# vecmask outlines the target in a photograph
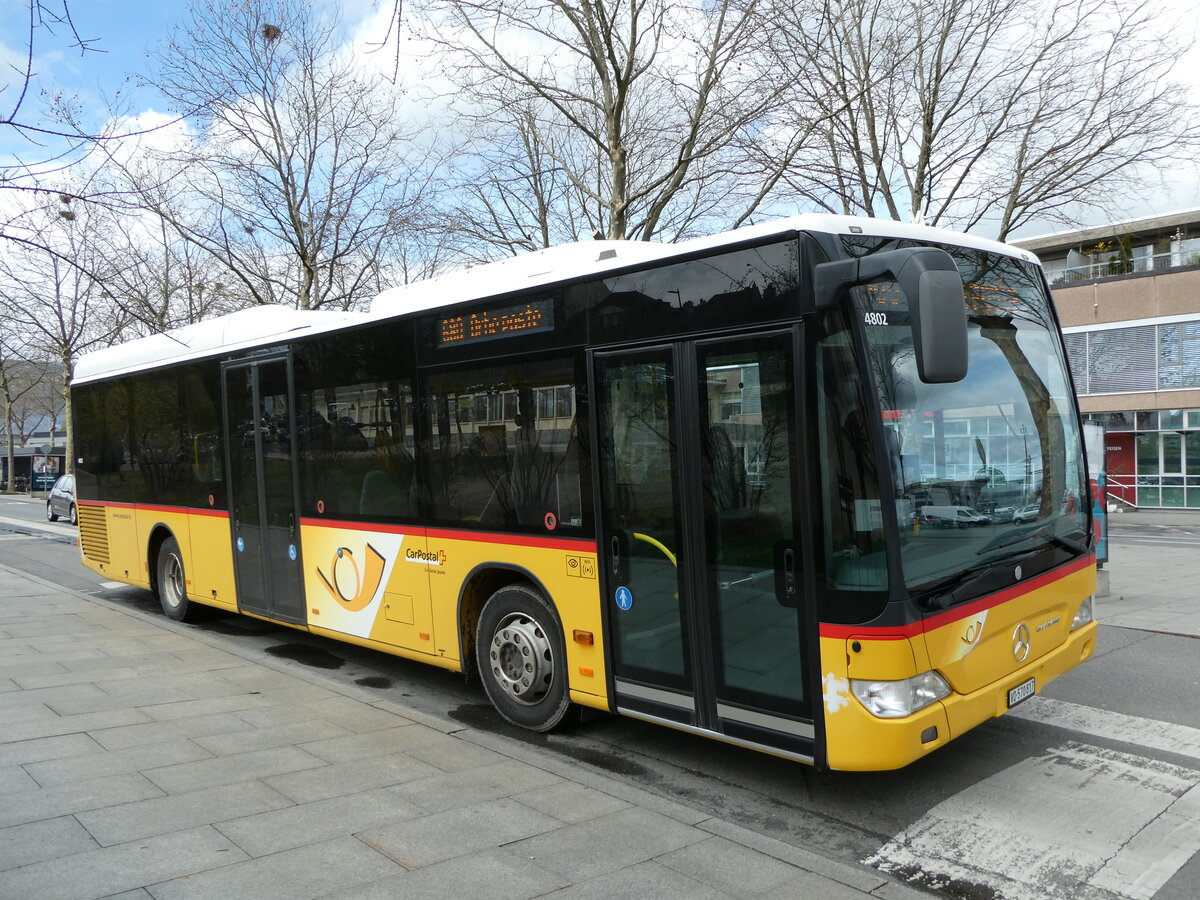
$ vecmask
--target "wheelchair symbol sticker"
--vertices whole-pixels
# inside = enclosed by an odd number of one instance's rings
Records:
[[[615,591],[615,602],[619,609],[626,611],[631,608],[633,601],[633,596],[631,592],[627,587],[621,586]]]

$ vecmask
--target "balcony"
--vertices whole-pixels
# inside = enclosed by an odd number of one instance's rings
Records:
[[[1133,255],[1123,258],[1115,251],[1087,254],[1092,256],[1093,260],[1085,264],[1070,266],[1056,265],[1064,260],[1043,260],[1051,286],[1071,285],[1104,279],[1151,274],[1161,274],[1180,269],[1200,267],[1200,239],[1173,241],[1171,251],[1156,254],[1145,252],[1152,249],[1148,246],[1133,248]],[[1075,258],[1086,254],[1073,254]]]

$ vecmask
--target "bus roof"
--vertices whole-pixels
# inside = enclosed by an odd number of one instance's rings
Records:
[[[422,281],[389,289],[379,294],[371,304],[371,315],[382,317],[423,311],[487,296],[508,293],[674,257],[716,249],[722,246],[803,231],[850,235],[852,227],[864,234],[965,246],[1019,257],[1036,263],[1036,256],[1018,248],[966,234],[894,221],[824,214],[804,214],[671,244],[635,241],[592,241],[569,243],[465,269]]]
[[[171,362],[202,358],[231,350],[253,347],[286,336],[297,336],[325,331],[371,319],[364,313],[317,311],[301,311],[281,305],[264,305],[250,308],[162,333],[154,334],[83,355],[75,364],[72,383],[77,384],[103,377],[134,372]]]
[[[308,335],[352,325],[596,275],[667,259],[798,232],[879,236],[963,246],[1037,261],[1034,255],[1019,248],[971,235],[890,220],[806,213],[672,244],[635,241],[592,241],[571,243],[472,267],[384,291],[372,301],[370,313],[300,311],[284,306],[254,307],[164,333],[152,335],[83,355],[76,363],[73,380],[76,384],[162,365],[261,345],[283,337]]]

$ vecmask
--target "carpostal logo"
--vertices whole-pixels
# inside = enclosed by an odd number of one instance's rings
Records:
[[[435,566],[444,566],[446,562],[446,554],[444,550],[430,551],[415,549],[408,549],[405,553],[406,560],[414,563]]]
[[[351,549],[343,546],[336,549],[326,572],[319,567],[316,572],[332,597],[347,611],[358,612],[370,604],[382,581],[386,560],[378,550],[369,543],[365,546],[361,568],[360,563]]]

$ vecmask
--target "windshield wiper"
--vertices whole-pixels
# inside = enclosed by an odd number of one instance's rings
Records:
[[[1065,535],[1058,534],[1054,529],[1053,523],[1048,523],[1039,528],[1023,532],[998,543],[990,544],[978,550],[976,555],[981,555],[1032,539],[1045,539],[1082,556],[1090,550],[1090,539],[1086,537],[1082,542]]]
[[[1040,554],[1043,548],[1036,548],[1031,550],[968,569],[935,584],[925,595],[917,601],[919,606],[930,611],[942,610],[974,597],[1010,586],[1015,580],[996,578],[1003,572],[1011,572],[1016,563]],[[998,582],[994,587],[989,586],[980,591],[981,585],[993,580]]]

